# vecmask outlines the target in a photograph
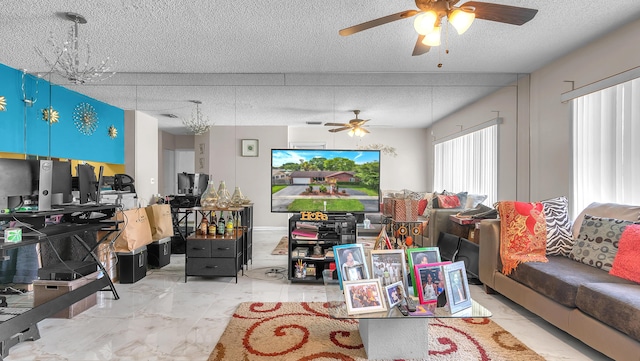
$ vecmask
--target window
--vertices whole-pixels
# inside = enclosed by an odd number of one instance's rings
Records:
[[[576,98],[572,101],[573,123],[573,211],[578,212],[593,202],[608,202],[640,205],[640,140],[640,78]]]
[[[439,191],[445,190],[453,192],[459,192],[466,191],[470,194],[478,194],[487,195],[487,199],[482,203],[491,206],[497,199],[497,121],[491,121],[491,125],[464,135],[435,144],[434,155],[434,190]]]

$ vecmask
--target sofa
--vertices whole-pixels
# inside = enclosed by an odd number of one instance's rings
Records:
[[[607,271],[591,265],[579,262],[579,258],[575,258],[575,248],[583,234],[585,220],[600,217],[636,222],[640,221],[640,207],[617,204],[593,203],[583,210],[571,225],[570,235],[573,239],[573,248],[570,255],[547,255],[548,262],[522,262],[507,276],[504,272],[500,254],[501,236],[501,220],[483,220],[480,224],[479,277],[487,293],[499,293],[506,297],[605,355],[616,360],[640,360],[640,285],[636,282],[612,275]]]

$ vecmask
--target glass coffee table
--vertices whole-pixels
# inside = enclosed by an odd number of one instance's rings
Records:
[[[338,319],[355,319],[359,321],[359,330],[368,359],[397,359],[401,358],[422,359],[429,359],[428,340],[428,327],[430,318],[482,318],[491,317],[492,313],[483,306],[472,300],[472,306],[457,313],[451,313],[445,307],[435,308],[435,312],[404,316],[396,306],[387,311],[356,314],[348,314],[344,294],[340,288],[339,281],[332,278],[331,271],[325,270],[323,276],[329,312],[332,317]],[[415,300],[417,307],[422,306]]]

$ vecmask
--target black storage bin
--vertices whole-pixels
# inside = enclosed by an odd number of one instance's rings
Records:
[[[119,281],[121,284],[134,283],[146,276],[147,270],[147,247],[143,246],[130,252],[117,252],[118,263]]]
[[[147,245],[148,255],[148,263],[149,267],[160,268],[170,263],[171,253],[171,237],[167,237],[159,240]]]

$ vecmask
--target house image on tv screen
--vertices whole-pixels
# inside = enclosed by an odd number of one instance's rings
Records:
[[[323,150],[280,150],[272,149],[271,206],[272,212],[285,212],[290,213],[304,211],[316,211],[340,213],[356,213],[379,212],[380,206],[380,155],[379,151]]]

